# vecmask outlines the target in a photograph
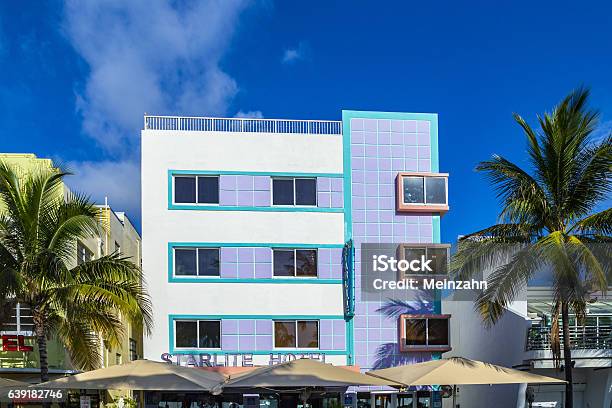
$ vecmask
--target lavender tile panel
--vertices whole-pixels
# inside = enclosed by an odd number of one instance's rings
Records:
[[[271,181],[269,176],[255,176],[254,179],[254,190],[257,191],[262,191],[269,192],[271,188]]]
[[[255,276],[255,267],[254,263],[239,263],[238,266],[238,278],[241,279],[253,279]]]
[[[269,207],[271,204],[271,195],[269,191],[255,191],[253,194],[253,205],[256,207]]]
[[[254,275],[255,279],[272,279],[273,276],[272,265],[271,263],[257,263],[255,264],[255,268]]]
[[[271,350],[273,347],[273,340],[272,335],[267,335],[263,336],[256,336],[255,339],[255,350]]]
[[[237,196],[236,191],[232,190],[220,190],[219,195],[219,204],[223,206],[233,206],[237,205]]]
[[[219,184],[219,188],[220,190],[224,190],[235,191],[236,189],[236,176],[232,175],[220,175]]]
[[[272,335],[273,329],[273,322],[270,320],[256,320],[255,323],[255,327],[256,335]]]
[[[239,331],[240,335],[254,335],[255,333],[255,320],[250,320],[242,319],[238,321],[239,327]]]
[[[249,335],[244,336],[242,334],[239,338],[239,344],[240,350],[253,350],[256,348],[256,344],[255,340],[257,338],[253,335],[249,336]]]
[[[271,263],[272,261],[272,250],[269,248],[255,248],[254,251],[254,256],[255,262],[260,263]]]
[[[238,175],[237,178],[237,188],[238,190],[247,191],[253,191],[254,189],[254,176],[244,175]]]
[[[222,336],[238,334],[238,320],[230,319],[223,319],[222,322],[221,326],[222,330]]]
[[[227,351],[238,351],[239,349],[239,345],[238,336],[236,335],[227,335],[223,334],[221,343],[222,347],[222,350]]]
[[[322,350],[332,350],[333,348],[333,336],[327,335],[320,335],[320,341],[319,348]]]
[[[328,319],[322,319],[324,320],[320,320],[319,326],[320,324],[319,331],[321,336],[332,336],[333,334],[333,321]]]
[[[432,242],[432,217],[427,215],[402,214],[395,212],[395,179],[399,171],[431,171],[430,121],[412,120],[386,120],[366,119],[362,121],[354,118],[350,125],[358,124],[359,128],[354,134],[351,128],[352,198],[353,237],[357,250],[362,242]],[[429,359],[427,354],[415,357],[415,353],[400,353],[397,344],[397,317],[389,318],[381,313],[380,308],[385,305],[386,299],[375,302],[361,302],[358,290],[357,292],[356,314],[354,318],[354,331],[356,363],[366,369],[371,368],[376,362],[377,354],[385,344],[395,345],[389,356],[389,365],[396,365],[405,360],[410,361],[420,358]],[[332,322],[332,340],[334,348],[342,346],[344,333],[339,325],[336,332]],[[359,255],[356,250],[356,287],[359,287],[361,266]],[[421,305],[422,313],[429,312],[429,306]]]

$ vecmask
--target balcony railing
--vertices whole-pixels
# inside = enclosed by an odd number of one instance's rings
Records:
[[[599,350],[612,349],[612,326],[590,326],[576,327],[574,326],[570,328],[570,340],[573,349],[580,349]],[[533,350],[550,350],[551,327],[531,327],[528,332],[527,343],[526,347],[528,351]],[[563,336],[561,332],[561,346],[563,348]]]
[[[270,133],[310,134],[319,135],[338,135],[342,134],[342,121],[304,120],[266,119],[244,118],[221,118],[199,117],[165,116],[156,116],[144,115],[144,129],[161,130],[202,131],[231,132]]]

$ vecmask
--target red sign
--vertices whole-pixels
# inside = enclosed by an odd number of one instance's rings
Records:
[[[25,345],[25,336],[21,335],[2,335],[2,351],[14,351],[29,352],[34,350],[32,346]]]

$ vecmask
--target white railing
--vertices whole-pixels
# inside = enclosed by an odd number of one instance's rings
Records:
[[[310,134],[329,134],[338,135],[342,134],[342,121],[305,120],[266,119],[244,118],[221,118],[199,117],[167,116],[158,116],[144,115],[144,129],[162,130],[202,131],[235,132],[275,133]]]

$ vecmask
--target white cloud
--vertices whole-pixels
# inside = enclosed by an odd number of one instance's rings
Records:
[[[75,175],[66,177],[66,183],[72,191],[89,194],[94,202],[98,204],[103,204],[106,197],[110,206],[116,211],[125,211],[132,220],[140,218],[140,166],[137,162],[130,160],[121,160],[119,161],[104,161],[68,162],[65,167]]]
[[[237,112],[234,116],[234,117],[239,118],[250,118],[259,119],[264,118],[263,114],[261,111],[257,110],[258,111],[246,111],[248,112],[241,111]]]
[[[102,2],[86,2],[66,0],[62,30],[68,40],[89,67],[89,72],[83,83],[75,88],[77,110],[82,117],[82,130],[104,150],[106,161],[69,162],[69,166],[76,174],[67,181],[75,190],[91,194],[93,199],[101,203],[107,195],[113,208],[126,211],[138,220],[140,212],[140,190],[139,147],[144,112],[152,114],[175,114],[213,116],[227,116],[229,105],[238,90],[237,82],[221,68],[220,61],[233,35],[240,14],[249,0],[217,0],[183,3],[170,0],[110,0]]]
[[[77,107],[83,118],[83,131],[112,153],[125,148],[125,143],[132,144],[137,141],[143,113],[219,115],[226,113],[228,105],[238,90],[237,82],[220,68],[219,62],[237,24],[238,15],[245,5],[243,0],[204,1],[178,5],[170,1],[124,0],[111,0],[103,2],[84,2],[68,0],[65,6],[65,19],[64,30],[68,39],[89,66],[90,72],[83,87],[77,90]]]
[[[284,51],[281,61],[284,64],[289,64],[297,62],[297,61],[306,59],[308,55],[309,48],[305,42],[300,42],[297,47],[289,48]]]

